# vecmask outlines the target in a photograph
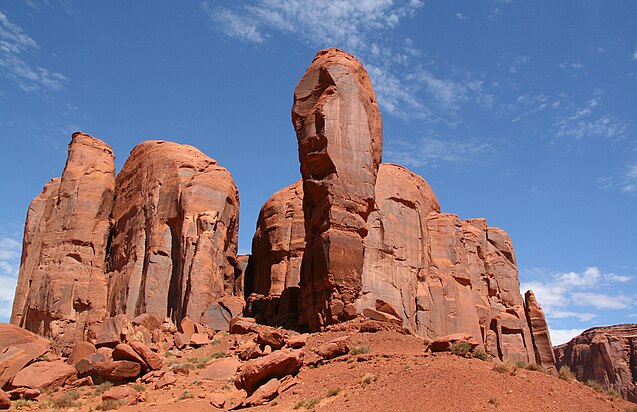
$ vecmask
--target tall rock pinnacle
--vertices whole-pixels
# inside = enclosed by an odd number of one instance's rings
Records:
[[[319,52],[295,89],[292,119],[297,134],[301,172],[303,178],[305,227],[307,244],[301,271],[301,294],[303,321],[310,329],[317,329],[323,325],[333,323],[346,316],[345,306],[352,304],[360,291],[363,268],[364,249],[363,240],[367,233],[367,219],[374,206],[374,188],[382,154],[382,124],[379,107],[368,75],[361,63],[352,56],[338,49],[327,49]]]
[[[84,133],[74,133],[68,151],[68,159],[61,178],[52,180],[33,201],[29,209],[24,235],[22,259],[11,319],[12,323],[50,338],[54,341],[54,349],[61,352],[67,352],[77,340],[81,340],[88,324],[101,320],[106,313],[106,299],[107,281],[105,271],[106,250],[110,228],[109,216],[112,207],[115,179],[114,155],[112,149],[105,143]]]

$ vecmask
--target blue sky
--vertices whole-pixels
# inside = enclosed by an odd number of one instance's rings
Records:
[[[0,157],[3,197],[0,207],[0,320],[8,319],[19,262],[22,230],[29,202],[50,178],[61,175],[71,132],[82,130],[106,141],[115,149],[118,170],[135,144],[148,139],[165,139],[194,145],[229,169],[239,186],[241,202],[240,250],[248,253],[259,209],[271,194],[299,178],[296,138],[289,118],[294,87],[318,50],[332,45],[353,53],[366,64],[380,102],[384,124],[384,160],[404,164],[432,184],[444,211],[458,214],[461,218],[486,217],[490,225],[504,228],[514,240],[523,288],[532,287],[546,312],[555,343],[594,325],[637,322],[637,123],[637,3],[630,1],[542,1],[500,0],[434,1],[362,0],[358,1],[260,0],[241,2],[162,1],[108,2],[60,0],[30,0],[0,3]]]

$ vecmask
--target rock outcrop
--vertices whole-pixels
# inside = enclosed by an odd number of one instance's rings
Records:
[[[291,315],[295,320],[298,313],[301,264],[305,247],[305,232],[303,208],[303,193],[302,180],[295,183],[281,190],[268,199],[261,209],[252,243],[252,251],[245,276],[245,292],[246,304],[251,315],[257,317],[259,321],[271,320],[276,317]]]
[[[368,75],[362,64],[351,55],[336,49],[327,49],[319,52],[295,89],[292,111],[292,121],[297,135],[304,195],[303,203],[306,237],[306,247],[301,270],[301,282],[302,322],[312,330],[345,318],[343,307],[354,302],[360,292],[363,269],[364,247],[363,242],[367,232],[367,218],[373,209],[376,178],[382,155],[382,125],[379,107]]]
[[[107,280],[105,271],[107,246],[110,228],[109,216],[112,208],[115,180],[114,153],[106,143],[78,131],[74,133],[68,151],[68,159],[61,178],[54,179],[45,186],[41,194],[34,199],[30,206],[25,227],[21,265],[11,319],[12,323],[52,339],[56,351],[67,352],[76,341],[82,340],[88,325],[101,319],[106,313],[106,300]]]
[[[637,402],[637,323],[611,326],[591,328],[574,338],[568,343],[555,347],[558,369],[565,365],[569,367],[579,381],[586,382],[590,380],[598,382],[608,389],[613,388],[626,399],[633,402]]]
[[[112,215],[114,222],[112,241],[108,262],[109,276],[108,312],[112,316],[123,313],[132,318],[143,313],[150,313],[161,318],[168,316],[178,321],[187,316],[197,322],[205,323],[213,316],[208,311],[219,297],[233,295],[237,245],[239,201],[237,188],[229,172],[194,147],[161,141],[147,141],[136,146],[117,177],[116,184],[116,197]]]
[[[113,152],[109,146],[94,137],[79,132],[73,134],[66,166],[61,178],[51,180],[30,206],[25,227],[22,259],[11,319],[12,323],[51,339],[56,352],[68,355],[76,342],[88,339],[97,342],[102,321],[123,313],[131,318],[144,313],[152,314],[161,319],[167,316],[178,322],[186,316],[198,322],[216,324],[219,330],[227,328],[228,321],[242,305],[242,286],[236,283],[243,273],[236,258],[239,203],[237,188],[229,172],[194,147],[161,141],[149,141],[136,146],[116,179]],[[225,301],[226,307],[218,302],[233,295],[240,296]]]
[[[364,68],[351,56],[334,48],[319,53],[296,88],[292,117],[297,134],[303,184],[296,183],[278,192],[264,204],[258,221],[246,277],[246,291],[251,315],[264,322],[284,324],[300,312],[299,324],[310,330],[319,330],[332,323],[359,316],[399,324],[427,338],[463,333],[471,336],[491,355],[505,361],[537,363],[554,370],[554,359],[543,314],[533,296],[529,295],[527,307],[521,295],[514,251],[510,237],[501,229],[489,227],[484,219],[460,220],[457,215],[441,213],[437,198],[425,180],[400,165],[380,163],[382,136],[380,116]],[[300,291],[300,306],[284,299],[285,291]],[[301,199],[305,231],[300,230]],[[301,278],[295,276],[302,255]],[[306,243],[299,241],[304,233]]]

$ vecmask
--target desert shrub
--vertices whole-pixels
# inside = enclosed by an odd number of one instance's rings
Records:
[[[336,388],[329,389],[327,393],[328,398],[329,397],[332,397],[337,395],[341,392],[341,388],[339,387],[334,387]]]
[[[510,372],[510,370],[509,366],[503,363],[498,363],[493,366],[492,370],[499,373],[506,373]]]
[[[294,410],[300,409],[306,403],[302,400],[296,401],[293,407]]]
[[[124,402],[120,400],[108,399],[107,400],[103,400],[101,404],[97,406],[97,409],[100,410],[104,411],[111,410],[115,410],[124,405]]]
[[[559,373],[559,378],[568,381],[574,378],[574,375],[570,368],[566,365],[564,365],[560,368]]]
[[[366,373],[361,379],[361,383],[364,385],[368,385],[377,380],[376,376],[370,373]]]
[[[79,391],[72,390],[58,397],[51,399],[51,406],[55,409],[64,409],[81,406],[81,403],[77,401],[80,397]]]
[[[178,399],[181,400],[190,399],[194,398],[194,395],[188,390],[184,390],[180,395]]]
[[[621,397],[620,393],[614,389],[613,388],[609,388],[607,391],[607,394],[609,398],[616,399],[620,399]]]
[[[498,400],[496,398],[492,397],[491,397],[488,402],[489,404],[497,407],[499,404]]]
[[[24,407],[30,407],[34,402],[33,400],[25,399],[21,399],[14,401],[12,404],[13,409],[20,409]]]
[[[588,380],[586,383],[586,385],[590,387],[596,392],[602,392],[604,391],[604,387],[599,383],[596,381],[592,380]]]
[[[370,347],[367,345],[360,345],[351,349],[349,353],[352,355],[355,355],[369,353],[370,351]]]
[[[627,407],[625,410],[625,412],[637,412],[637,407]]]
[[[214,340],[210,341],[210,344],[213,345],[217,345],[221,343],[220,340],[216,339],[212,339]]]
[[[451,353],[455,355],[467,357],[471,354],[472,347],[470,343],[465,341],[462,341],[458,342],[454,342],[451,346]]]
[[[535,371],[544,373],[546,372],[545,368],[540,365],[534,363],[530,363],[526,365],[524,369],[531,371]]]
[[[134,383],[130,386],[134,389],[139,392],[143,392],[146,391],[146,386],[140,383]]]
[[[202,381],[201,380],[197,378],[198,379],[194,379],[191,383],[196,386],[200,386],[202,383]]]
[[[113,386],[112,382],[108,381],[106,381],[102,383],[95,388],[95,393],[97,394],[101,394],[105,392]]]
[[[486,361],[488,358],[488,356],[486,352],[480,349],[477,349],[473,351],[472,356],[483,361]]]
[[[315,406],[319,404],[321,400],[320,398],[315,398],[317,399],[311,399],[307,401],[306,401],[304,405],[306,409],[311,409]]]
[[[520,361],[519,361],[515,363],[516,367],[520,369],[524,369],[528,366],[527,363]]]

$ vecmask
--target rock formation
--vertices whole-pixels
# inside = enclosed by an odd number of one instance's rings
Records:
[[[186,316],[198,322],[205,322],[216,315],[207,312],[221,296],[234,294],[234,268],[236,264],[239,201],[237,189],[229,172],[194,147],[161,141],[147,141],[134,148],[116,179],[116,197],[112,215],[114,224],[109,260],[109,282],[108,311],[111,316],[125,312],[131,319],[143,312],[179,320]]]
[[[425,180],[399,165],[379,164],[381,154],[382,134],[380,116],[369,81],[363,68],[351,55],[335,49],[328,49],[318,54],[296,88],[292,117],[297,134],[303,184],[297,183],[276,193],[263,205],[253,243],[253,252],[247,269],[245,294],[248,299],[250,314],[268,322],[282,324],[301,311],[299,323],[310,330],[318,330],[332,323],[361,315],[377,320],[395,322],[429,339],[463,332],[472,335],[489,354],[506,361],[538,363],[554,370],[554,360],[543,314],[533,296],[529,295],[527,308],[519,291],[519,281],[512,242],[503,230],[489,227],[484,219],[460,220],[456,215],[440,213],[438,200]],[[301,298],[298,306],[287,300],[282,304],[285,291],[296,291],[298,286]],[[305,234],[301,231],[299,218],[303,212]],[[295,276],[302,255],[301,278]],[[304,234],[306,243],[299,241]]]
[[[237,301],[225,299],[242,291],[235,278],[241,274],[236,261],[239,201],[237,188],[228,171],[193,147],[160,141],[145,142],[135,147],[116,180],[113,152],[109,146],[94,137],[78,132],[73,135],[67,163],[61,178],[51,180],[30,206],[26,222],[22,258],[11,322],[52,339],[55,351],[68,355],[75,342],[88,338],[97,339],[91,325],[99,325],[105,317],[126,314],[132,318],[143,313],[155,314],[160,320],[169,315],[176,322],[187,316],[199,322],[225,324],[236,311]]]
[[[611,326],[591,328],[574,338],[568,343],[555,347],[558,368],[565,365],[569,367],[579,381],[586,382],[590,380],[596,381],[605,387],[614,389],[626,399],[633,402],[637,402],[637,323]]]
[[[249,312],[263,321],[274,317],[289,314],[295,319],[298,312],[301,264],[305,247],[305,236],[302,181],[300,180],[274,194],[263,206],[258,218],[257,227],[252,244],[252,252],[245,277],[245,287],[246,301]]]
[[[376,177],[382,154],[382,125],[379,107],[367,73],[361,63],[352,56],[337,49],[327,49],[319,52],[295,89],[292,120],[297,135],[304,194],[303,205],[306,235],[306,252],[303,258],[301,273],[302,282],[301,299],[303,306],[302,322],[314,329],[346,317],[345,305],[351,305],[360,292],[363,267],[363,241],[367,233],[367,219],[373,208]]]
[[[77,341],[82,339],[87,325],[100,320],[106,313],[106,298],[107,282],[105,270],[106,251],[110,227],[109,216],[112,208],[115,179],[114,155],[110,147],[103,142],[88,135],[74,132],[68,151],[68,159],[61,178],[53,180],[47,184],[40,195],[33,200],[28,212],[24,235],[22,257],[11,322],[53,340],[55,350],[66,351]]]

